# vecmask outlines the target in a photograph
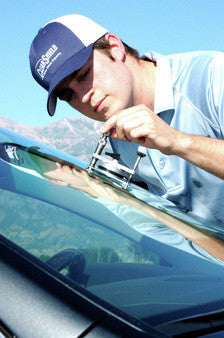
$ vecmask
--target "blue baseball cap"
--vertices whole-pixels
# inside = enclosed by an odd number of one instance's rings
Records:
[[[50,116],[53,116],[55,112],[57,102],[57,98],[54,94],[54,90],[61,81],[69,75],[83,66],[88,60],[91,55],[94,43],[100,38],[105,35],[108,31],[90,19],[84,16],[76,14],[71,14],[56,19],[48,23],[42,28],[38,32],[31,45],[29,58],[31,71],[34,78],[40,85],[48,91],[47,109]]]

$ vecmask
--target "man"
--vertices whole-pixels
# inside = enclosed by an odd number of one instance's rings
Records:
[[[224,111],[224,54],[217,52],[200,52],[163,56],[156,53],[148,53],[140,59],[137,52],[123,43],[120,39],[89,19],[79,15],[69,15],[54,20],[43,27],[33,41],[30,52],[31,71],[36,81],[48,91],[48,113],[54,116],[57,98],[67,101],[71,106],[90,118],[105,122],[101,129],[102,134],[110,131],[113,150],[121,154],[121,162],[131,167],[136,160],[138,145],[145,146],[146,157],[141,160],[136,176],[148,185],[149,190],[172,201],[186,210],[190,210],[201,217],[218,222],[223,222],[224,218],[223,196],[224,190],[223,180],[224,176],[224,125],[223,121]]]

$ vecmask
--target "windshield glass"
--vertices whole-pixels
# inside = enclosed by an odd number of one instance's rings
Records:
[[[51,160],[29,152],[18,146],[10,153],[4,145],[1,150],[1,165],[2,177],[0,181],[1,195],[0,194],[1,211],[0,222],[1,234],[75,281],[94,294],[131,315],[155,326],[174,320],[210,310],[216,311],[223,308],[224,292],[223,242],[220,237],[211,237],[199,231],[195,234],[191,228],[187,228],[189,233],[188,238],[167,225],[187,226],[183,222],[179,224],[180,220],[170,218],[166,213],[160,213],[151,208],[146,213],[146,206],[128,194],[104,184],[96,178],[90,178],[85,171],[74,165],[72,184],[70,169],[65,168]],[[197,235],[202,242],[202,247],[190,239]],[[65,176],[69,184],[65,184]],[[211,248],[210,252],[205,248]]]

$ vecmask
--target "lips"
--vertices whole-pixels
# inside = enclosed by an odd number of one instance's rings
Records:
[[[106,106],[106,102],[107,96],[105,96],[102,100],[98,101],[98,102],[94,107],[94,111],[99,112],[101,112]]]

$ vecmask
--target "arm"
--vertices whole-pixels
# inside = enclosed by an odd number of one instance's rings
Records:
[[[117,113],[113,115],[110,119],[106,121],[100,131],[104,133],[115,127],[117,128],[111,130],[111,137],[120,139],[128,142],[133,141],[145,147],[156,149],[167,155],[176,155],[209,172],[223,179],[224,179],[224,141],[207,137],[192,135],[187,134],[174,129],[143,104],[138,106],[132,107]]]
[[[183,145],[182,150],[177,151],[175,155],[179,156],[193,164],[213,174],[214,175],[224,179],[224,140],[214,139],[207,137],[192,135],[184,134],[181,141]]]

